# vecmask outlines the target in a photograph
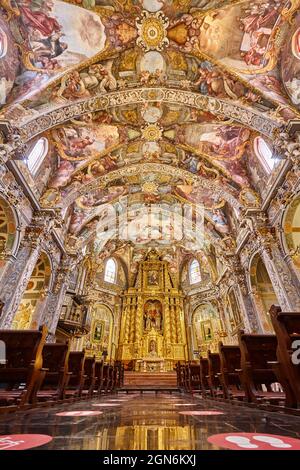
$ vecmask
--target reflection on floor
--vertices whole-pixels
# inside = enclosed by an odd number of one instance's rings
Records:
[[[268,413],[244,407],[195,398],[188,395],[178,394],[167,395],[146,393],[142,395],[117,395],[104,397],[99,400],[88,401],[67,405],[66,404],[49,408],[42,408],[29,411],[0,417],[0,435],[23,434],[45,434],[54,437],[51,441],[39,449],[107,450],[176,450],[221,449],[218,445],[207,442],[212,435],[224,433],[251,433],[270,434],[300,438],[300,417],[289,416],[276,413]],[[247,440],[244,436],[240,441],[247,444]],[[57,415],[69,411],[76,412],[62,415]],[[219,413],[205,413],[212,410]],[[88,411],[87,415],[79,411]],[[193,410],[199,413],[192,414]]]

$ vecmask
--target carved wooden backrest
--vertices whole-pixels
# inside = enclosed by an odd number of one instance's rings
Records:
[[[36,330],[0,330],[0,340],[4,342],[6,347],[6,363],[3,368],[9,368],[28,369],[29,367],[36,358],[37,352],[43,337],[43,332]]]
[[[277,348],[277,340],[276,335],[270,335],[244,334],[242,331],[239,336],[239,341],[241,352],[241,366],[249,365],[253,369],[272,369],[272,365],[268,364],[268,362],[277,360],[276,352]]]
[[[211,353],[209,350],[208,352],[208,356],[209,370],[209,374],[215,375],[216,374],[220,372],[221,365],[220,364],[220,355],[217,353]]]
[[[241,369],[241,353],[240,348],[237,344],[236,346],[232,345],[226,345],[226,346],[221,343],[220,342],[219,349],[220,358],[221,366],[221,370],[225,371],[229,373],[235,373],[237,369]]]
[[[200,373],[201,379],[206,380],[206,376],[208,375],[208,366],[209,368],[208,359],[206,358],[200,358]]]
[[[87,377],[87,379],[85,385],[90,385],[92,381],[95,377],[95,365],[96,363],[95,356],[93,357],[87,357],[85,358],[84,367],[84,375],[88,376]]]
[[[67,362],[69,351],[69,344],[49,343],[51,344],[45,344],[42,355],[43,355],[43,367],[47,369],[52,373],[56,372],[58,373],[67,366]]]
[[[68,366],[68,371],[72,373],[72,375],[70,379],[69,384],[74,386],[75,385],[79,384],[83,376],[84,370],[85,355],[85,351],[76,352],[72,351],[69,355]]]

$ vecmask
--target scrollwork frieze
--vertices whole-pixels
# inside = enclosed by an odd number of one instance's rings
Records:
[[[283,124],[278,120],[272,119],[269,117],[238,103],[232,103],[226,100],[202,95],[196,92],[164,87],[150,87],[148,88],[127,89],[109,92],[108,93],[83,100],[61,105],[54,109],[45,110],[38,116],[28,114],[21,123],[18,129],[22,143],[26,142],[39,134],[76,116],[80,116],[87,113],[108,109],[112,107],[151,102],[163,102],[186,106],[208,111],[219,115],[228,117],[269,137],[273,137],[282,128]]]

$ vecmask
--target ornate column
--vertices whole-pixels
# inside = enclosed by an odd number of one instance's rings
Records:
[[[31,275],[40,254],[41,248],[41,242],[45,234],[42,227],[27,227],[27,229],[19,250],[16,261],[11,265],[11,269],[9,270],[5,279],[2,279],[0,296],[4,304],[0,324],[1,328],[9,328],[17,311]]]
[[[55,281],[53,287],[52,292],[49,293],[48,299],[45,305],[44,311],[44,315],[40,319],[40,324],[45,324],[48,328],[49,334],[55,335],[56,330],[65,296],[70,281],[70,277],[75,267],[77,261],[70,257],[65,259],[62,263],[62,265],[57,272]]]
[[[260,235],[261,254],[277,297],[281,307],[285,311],[294,311],[300,308],[300,302],[299,293],[294,285],[291,273],[280,252],[276,239],[270,231],[266,230]]]
[[[245,327],[245,329],[254,333],[257,333],[262,330],[259,320],[256,313],[255,306],[251,300],[251,293],[247,285],[246,278],[246,272],[243,267],[243,263],[237,255],[234,255],[227,258],[229,262],[230,270],[230,274],[233,276],[234,284],[239,288],[234,291],[238,294],[238,299],[240,307],[242,311]]]

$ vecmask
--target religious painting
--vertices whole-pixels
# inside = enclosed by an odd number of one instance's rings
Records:
[[[173,45],[187,52],[191,52],[198,48],[209,56],[222,61],[227,65],[245,73],[261,68],[266,65],[274,53],[274,45],[272,41],[276,32],[275,27],[285,3],[278,0],[271,0],[265,3],[260,0],[242,2],[212,11],[206,15],[188,14],[178,17],[172,24],[168,31],[168,38],[172,41]]]
[[[208,348],[213,351],[216,346],[214,342],[215,337],[215,333],[220,330],[220,322],[218,309],[212,303],[208,302],[198,306],[195,310],[193,315],[192,324],[193,333],[195,338],[196,343],[201,351],[207,351]]]
[[[250,136],[250,131],[247,129],[242,127],[229,125],[204,124],[188,124],[177,129],[176,137],[178,141],[192,146],[201,152],[214,158],[219,160],[236,158],[241,155]]]
[[[98,123],[95,115],[95,121],[90,123],[86,123],[79,121],[73,123],[56,129],[52,132],[52,139],[59,157],[59,165],[49,185],[52,188],[56,189],[65,187],[70,181],[74,171],[78,172],[77,183],[86,183],[99,176],[118,168],[118,157],[109,154],[105,155],[101,158],[101,153],[107,148],[119,143],[120,137],[117,126],[114,126]],[[82,168],[83,171],[79,173]]]
[[[282,53],[281,70],[283,82],[286,90],[293,104],[300,108],[300,14],[298,14],[294,21],[294,26],[290,35],[289,39],[286,43]]]
[[[37,0],[30,2],[26,0],[16,0],[15,5],[16,15],[7,22],[21,53],[19,59],[18,75],[15,79],[15,87],[9,98],[10,102],[15,100],[28,99],[35,93],[42,90],[51,81],[58,78],[62,73],[72,66],[93,56],[103,50],[106,38],[104,25],[101,20],[100,16],[95,13],[58,0],[45,1]],[[11,65],[14,69],[14,61]]]
[[[158,331],[161,331],[162,327],[162,305],[160,301],[156,300],[149,300],[145,303],[144,308],[144,329],[147,331],[151,331],[149,330],[154,329]]]
[[[93,309],[91,313],[92,325],[90,333],[85,338],[85,342],[84,347],[90,355],[95,355],[101,357],[103,351],[106,350],[108,353],[108,359],[110,358],[111,350],[112,334],[113,320],[112,313],[109,307],[103,304],[96,304]]]
[[[212,340],[213,338],[213,331],[212,324],[211,320],[208,320],[201,322],[201,326],[202,336],[204,340],[205,341],[207,342]]]
[[[149,270],[148,272],[148,276],[147,280],[148,286],[158,286],[159,284],[159,272],[156,270]]]
[[[97,343],[101,342],[104,330],[104,322],[102,321],[98,321],[98,320],[94,322],[92,338],[92,341]]]

